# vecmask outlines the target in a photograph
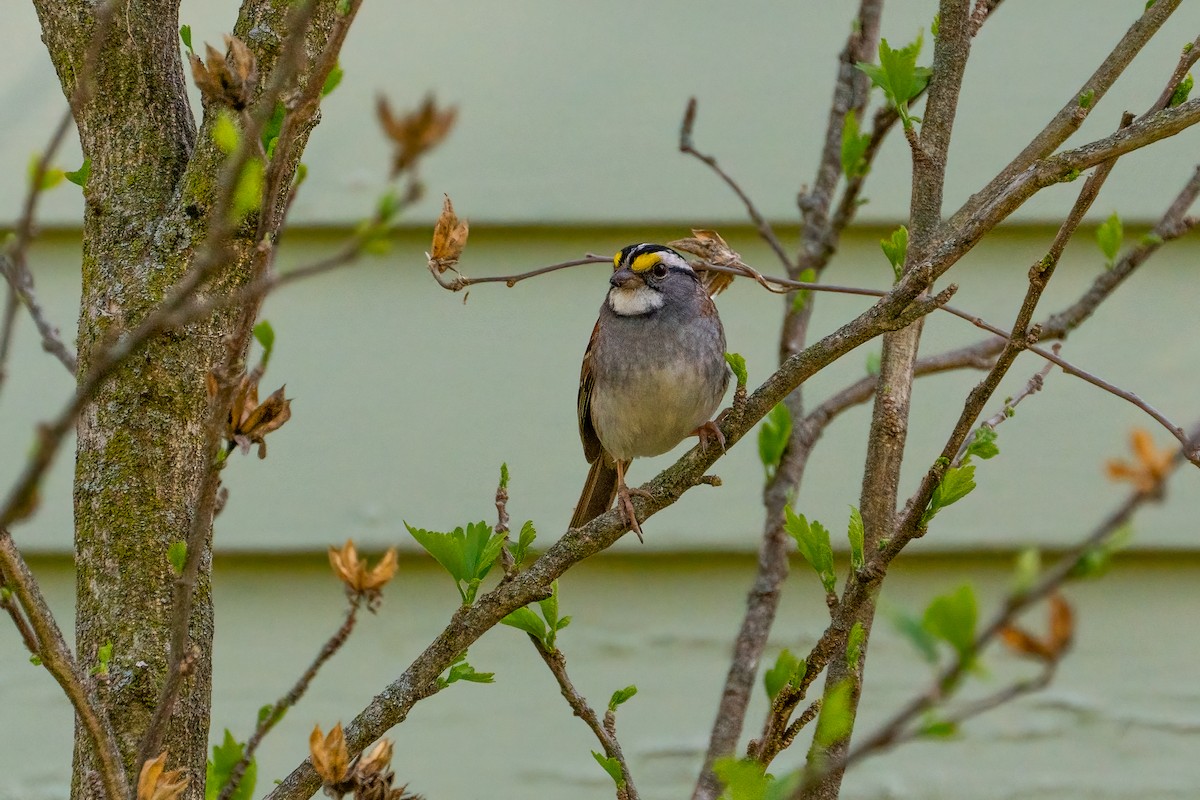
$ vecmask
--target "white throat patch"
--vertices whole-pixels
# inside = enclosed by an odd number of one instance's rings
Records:
[[[648,287],[643,284],[631,289],[613,287],[608,294],[608,303],[611,310],[619,316],[637,316],[649,313],[662,307],[665,300],[663,294]]]

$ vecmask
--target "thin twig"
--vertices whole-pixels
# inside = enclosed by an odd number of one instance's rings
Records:
[[[320,669],[345,643],[355,627],[360,601],[352,597],[344,620],[339,628],[325,643],[315,658],[288,692],[273,705],[268,713],[260,717],[255,730],[247,742],[242,756],[230,771],[228,780],[221,789],[217,800],[229,800],[238,788],[246,770],[253,759],[254,754],[264,738],[283,717],[286,711],[300,700]]]
[[[123,800],[131,797],[121,755],[111,726],[91,683],[72,654],[40,590],[38,583],[20,554],[7,528],[0,525],[0,571],[26,615],[38,645],[37,654],[45,668],[59,684],[74,709],[81,726],[87,733],[95,751],[100,779],[110,800]]]
[[[679,140],[679,149],[682,153],[693,156],[714,171],[737,196],[743,204],[748,215],[754,223],[761,237],[770,247],[789,274],[795,269],[794,265],[770,224],[736,180],[721,168],[714,156],[705,154],[695,149],[693,142],[693,131],[698,105],[695,97],[690,97],[681,124]]]
[[[984,429],[992,431],[1012,417],[1014,411],[1024,400],[1043,389],[1045,379],[1054,367],[1053,362],[1048,362],[1037,372],[1033,375],[1021,390],[1010,398],[1006,399],[1001,409],[979,425],[977,431]],[[964,440],[952,462],[954,466],[960,465],[973,437],[969,437]],[[1056,355],[1062,345],[1055,344],[1052,349]]]
[[[573,685],[566,671],[566,660],[560,649],[549,650],[537,636],[529,635],[529,639],[557,681],[562,695],[577,716],[592,730],[603,749],[607,757],[616,759],[621,768],[625,783],[623,787],[619,787],[617,795],[618,800],[638,800],[639,796],[626,760],[614,731],[605,726],[586,700]],[[615,718],[609,727],[615,728]]]

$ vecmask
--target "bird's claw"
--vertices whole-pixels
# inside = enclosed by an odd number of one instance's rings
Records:
[[[719,445],[723,454],[726,450],[726,439],[716,421],[709,421],[698,427],[692,434],[698,437],[701,450],[706,451],[710,443],[714,441]]]

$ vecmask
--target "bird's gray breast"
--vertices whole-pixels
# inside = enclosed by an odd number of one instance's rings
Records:
[[[698,304],[688,309],[689,300],[681,304],[671,303],[655,313],[636,317],[622,317],[602,307],[602,334],[593,351],[594,386],[591,401],[592,421],[603,447],[619,460],[666,453],[698,427],[711,419],[725,392],[729,373],[724,359],[725,341],[717,316],[698,317]]]

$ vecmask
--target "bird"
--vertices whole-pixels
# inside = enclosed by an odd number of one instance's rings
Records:
[[[614,256],[609,288],[582,361],[577,406],[580,438],[590,470],[569,527],[577,528],[609,509],[615,499],[628,526],[643,540],[629,494],[646,494],[626,486],[625,472],[633,458],[657,456],[670,450],[691,434],[698,436],[704,449],[715,441],[724,449],[724,436],[711,418],[727,391],[730,373],[725,357],[725,335],[715,304],[694,269],[680,253],[661,244],[643,243],[626,246]]]

